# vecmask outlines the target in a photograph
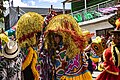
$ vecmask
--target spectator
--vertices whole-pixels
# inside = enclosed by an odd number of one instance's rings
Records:
[[[118,19],[119,21],[116,25],[117,26],[115,30],[113,31],[111,31],[111,33],[113,36],[112,42],[111,46],[106,49],[105,50],[103,54],[104,61],[102,65],[101,63],[101,67],[102,67],[106,70],[102,70],[104,71],[99,75],[98,76],[96,79],[97,80],[120,80],[120,59],[119,61],[120,58],[120,19]]]
[[[0,80],[21,80],[21,70],[22,60],[20,52],[20,49],[18,45],[17,46],[17,42],[13,41],[8,41],[10,42],[7,42],[4,46],[2,50],[2,53],[4,57],[1,59],[0,64]]]

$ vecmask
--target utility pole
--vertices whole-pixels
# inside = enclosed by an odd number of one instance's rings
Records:
[[[65,2],[63,2],[63,14],[65,14]]]
[[[18,16],[18,21],[20,17],[19,5],[17,8]]]
[[[84,5],[85,3],[84,7],[85,5],[85,12],[87,12],[87,4],[86,0],[84,0]]]
[[[53,10],[53,5],[51,5],[51,10]]]

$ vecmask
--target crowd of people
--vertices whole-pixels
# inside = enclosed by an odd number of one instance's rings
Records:
[[[0,51],[1,49],[0,58],[0,80],[92,80],[92,75],[94,70],[99,70],[98,67],[102,68],[102,73],[95,79],[98,80],[119,80],[120,78],[120,36],[120,21],[116,22],[116,29],[110,32],[112,36],[112,38],[111,36],[107,42],[103,37],[96,37],[96,40],[93,40],[92,37],[95,33],[91,33],[87,30],[82,30],[79,26],[77,22],[75,20],[71,15],[65,14],[58,15],[54,12],[56,11],[51,11],[44,19],[40,14],[33,12],[28,12],[21,16],[17,23],[16,33],[13,37],[13,34],[7,41],[6,40],[4,46],[1,42],[5,40],[0,37]],[[2,34],[6,34],[3,31]]]

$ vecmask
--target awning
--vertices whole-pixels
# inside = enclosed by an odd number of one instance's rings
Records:
[[[61,3],[66,3],[75,2],[82,1],[80,0],[66,0]]]

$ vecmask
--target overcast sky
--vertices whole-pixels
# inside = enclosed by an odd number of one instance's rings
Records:
[[[52,4],[53,6],[53,8],[58,8],[63,9],[63,5],[64,4],[60,3],[66,0],[13,0],[13,4],[16,8],[16,6],[25,7],[29,7],[29,6],[33,7],[46,8],[50,8]],[[66,9],[70,9],[71,8],[71,4],[70,3],[66,3],[65,6]]]

